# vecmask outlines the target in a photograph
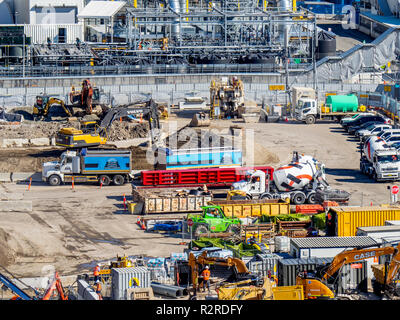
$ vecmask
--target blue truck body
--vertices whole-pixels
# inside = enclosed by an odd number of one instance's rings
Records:
[[[99,151],[94,151],[90,150],[85,153],[81,154],[81,173],[84,174],[107,173],[129,173],[131,170],[131,151],[113,151],[115,150],[104,152],[103,150]]]

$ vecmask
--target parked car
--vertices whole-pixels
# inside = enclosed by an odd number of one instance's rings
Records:
[[[380,115],[367,115],[357,119],[354,121],[347,123],[343,124],[343,126],[347,132],[350,126],[357,126],[361,125],[365,123],[374,121],[384,123],[386,124],[391,122],[389,118],[386,118]]]
[[[400,134],[400,129],[389,129],[382,131],[375,136],[377,136],[383,139],[385,139],[389,137],[394,134]],[[372,136],[366,136],[368,137],[363,137],[361,144],[363,144],[367,142]]]
[[[390,146],[395,142],[399,142],[400,140],[400,134],[394,134],[390,136],[389,137],[384,139],[385,142]]]
[[[384,123],[385,119],[383,118],[380,119],[382,120],[374,121],[370,121],[357,126],[351,126],[348,128],[348,132],[351,134],[355,134],[356,132],[356,131],[364,129],[371,126],[371,125],[375,125]]]
[[[388,124],[375,123],[370,125],[365,128],[359,130],[355,132],[355,136],[359,138],[361,140],[360,141],[365,137],[369,136],[376,135],[385,130],[388,130],[392,128],[392,126]]]
[[[343,125],[349,123],[358,119],[361,117],[368,115],[375,115],[375,113],[358,113],[358,114],[351,116],[342,118],[340,122],[340,123],[343,127]]]

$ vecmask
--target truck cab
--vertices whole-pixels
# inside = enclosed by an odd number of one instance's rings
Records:
[[[245,179],[238,182],[232,184],[232,190],[239,190],[244,192],[248,195],[255,196],[259,196],[263,194],[268,191],[268,180],[266,179],[266,175],[263,171],[257,170],[251,171],[246,171]]]
[[[61,154],[60,162],[55,161],[49,162],[44,163],[42,169],[42,180],[47,182],[51,185],[59,185],[64,179],[64,174],[72,174],[80,172],[80,159],[76,151],[66,151]]]
[[[300,98],[297,103],[296,112],[295,110],[296,115],[296,119],[300,121],[304,121],[308,124],[311,124],[315,123],[317,115],[318,115],[318,109],[317,102],[315,99],[305,98]]]
[[[400,179],[400,152],[394,148],[383,150],[377,150],[372,157],[372,163],[370,163],[364,158],[360,165],[362,172],[372,177],[376,181],[395,181]]]

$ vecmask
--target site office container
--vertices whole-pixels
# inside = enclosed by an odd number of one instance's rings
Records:
[[[243,167],[221,168],[193,169],[169,170],[146,170],[141,172],[141,184],[144,186],[170,186],[174,185],[197,186],[201,186],[206,185],[207,187],[220,186],[229,186],[233,183],[244,179],[245,175],[248,170],[260,170],[266,173],[272,181],[274,169],[268,166],[257,166],[255,167]]]
[[[292,286],[296,284],[296,278],[299,273],[303,271],[311,272],[315,272],[322,267],[324,268],[329,266],[333,259],[334,258],[310,258],[306,259],[282,259],[278,261],[278,286]],[[338,275],[337,284],[337,293],[342,293],[358,289],[359,290],[365,292],[367,291],[367,261],[362,261],[360,262],[344,265]],[[330,279],[331,282],[334,279]]]
[[[258,217],[264,215],[273,215],[290,214],[290,203],[282,202],[278,200],[266,199],[260,199],[258,200],[214,200],[209,202],[209,205],[216,205],[221,207],[224,213],[228,217],[236,217],[240,218],[253,217]]]
[[[113,300],[127,300],[126,290],[130,288],[136,287],[143,288],[149,288],[151,285],[151,276],[150,272],[147,267],[135,267],[131,268],[111,268],[112,283],[111,298]]]
[[[379,226],[384,226],[387,220],[400,220],[400,207],[392,206],[382,207],[372,206],[370,207],[340,207],[330,208],[327,213],[326,220],[326,226],[327,236],[355,236],[358,227]]]
[[[282,259],[282,257],[275,254],[257,254],[246,264],[249,271],[263,277],[268,276],[273,276],[278,277],[278,260]]]

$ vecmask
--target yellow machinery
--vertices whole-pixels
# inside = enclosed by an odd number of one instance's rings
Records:
[[[343,265],[364,260],[370,258],[374,258],[385,255],[391,255],[391,259],[390,264],[386,267],[381,265],[377,265],[372,268],[376,279],[374,283],[374,290],[379,294],[383,293],[389,295],[397,292],[394,279],[398,275],[400,267],[400,244],[396,247],[391,246],[379,248],[370,248],[345,250],[334,257],[334,259],[322,275],[321,279],[311,278],[307,277],[307,275],[299,275],[296,280],[296,284],[304,286],[304,296],[307,298],[313,298],[324,297],[333,298],[333,294],[331,290],[325,286],[324,282],[326,283],[328,279],[332,277]]]
[[[287,286],[277,287],[275,281],[266,277],[263,280],[262,285],[256,285],[252,284],[252,280],[238,281],[240,282],[223,284],[216,289],[218,296],[218,300],[304,300],[303,290],[303,286],[299,285],[293,286]]]
[[[218,80],[212,80],[210,87],[210,119],[218,119],[232,117],[230,118],[239,117],[239,108],[244,106],[244,87],[242,81],[235,76],[234,76],[229,79],[228,77],[223,77]]]
[[[110,265],[103,269],[101,269],[99,274],[102,275],[110,275],[111,273],[111,269],[114,268],[125,268],[136,267],[136,263],[132,260],[125,256],[121,257],[117,256],[117,260],[110,263]]]
[[[60,105],[63,109],[65,111],[66,115],[70,117],[73,115],[72,113],[62,100],[58,99],[59,98],[50,97],[46,95],[41,95],[43,96],[36,96],[36,102],[33,108],[33,115],[36,117],[47,117],[49,113],[50,109],[53,105]]]
[[[65,147],[74,148],[103,145],[107,143],[107,130],[115,119],[132,116],[138,119],[144,119],[149,122],[150,132],[153,144],[157,142],[160,129],[159,116],[159,111],[156,103],[151,99],[137,106],[119,107],[110,109],[98,125],[91,122],[84,124],[85,129],[81,130],[73,128],[63,128],[57,133],[56,140],[56,145]]]

